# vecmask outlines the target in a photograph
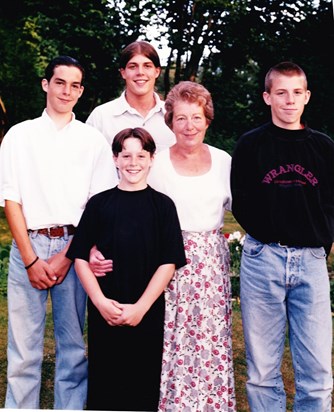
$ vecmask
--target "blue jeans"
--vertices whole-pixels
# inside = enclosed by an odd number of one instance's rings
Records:
[[[240,274],[240,294],[247,363],[248,378],[246,386],[250,410],[258,412],[271,412],[286,411],[286,397],[281,372],[281,368],[287,325],[295,380],[295,388],[294,411],[315,412],[330,412],[333,383],[331,364],[332,336],[332,321],[330,303],[329,281],[324,248],[301,248],[285,247],[278,244],[264,244],[247,235],[244,243]]]
[[[50,291],[56,349],[55,379],[54,388],[54,409],[83,409],[86,401],[87,383],[87,362],[83,332],[85,318],[86,296],[72,265],[67,275],[62,283],[47,290],[39,290],[32,287],[30,283],[15,241],[13,241],[10,256],[8,280],[8,341],[7,356],[8,362],[7,379],[6,408],[20,408],[39,409],[41,378],[41,369],[43,358],[44,336],[47,299]],[[62,250],[66,245],[70,237],[50,239],[34,232],[30,236],[31,242],[36,253],[41,259],[46,259]]]

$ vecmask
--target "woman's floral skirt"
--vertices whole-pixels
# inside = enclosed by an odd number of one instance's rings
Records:
[[[179,269],[170,283],[166,292],[166,307],[164,344],[159,411],[174,412],[218,412],[227,411],[231,412],[236,410],[233,364],[232,341],[232,320],[231,289],[229,273],[229,248],[226,239],[219,230],[208,232],[189,232],[183,231],[183,236],[187,259],[187,265]]]

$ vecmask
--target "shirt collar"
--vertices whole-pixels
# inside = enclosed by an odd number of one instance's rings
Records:
[[[132,114],[137,114],[138,112],[134,108],[130,106],[126,99],[125,95],[126,91],[123,91],[119,98],[117,104],[118,102],[117,106],[114,110],[114,114],[117,115],[121,115],[125,113],[126,112],[128,112]],[[162,111],[164,114],[164,101],[161,100],[159,96],[155,91],[154,93],[154,98],[156,103],[154,107],[151,109],[150,113]]]
[[[46,107],[42,113],[42,116],[41,116],[44,122],[45,121],[51,127],[56,129],[55,123],[54,122],[50,116],[48,114],[46,109]],[[62,130],[70,126],[76,120],[74,111],[73,113],[72,111],[72,116],[71,120]]]

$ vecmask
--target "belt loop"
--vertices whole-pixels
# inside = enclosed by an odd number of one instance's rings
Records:
[[[38,234],[38,230],[28,230],[29,237],[32,239],[35,239],[36,238]]]
[[[64,234],[64,240],[66,240],[66,242],[69,238],[68,232],[68,228],[67,226],[63,226]]]
[[[277,243],[279,247],[284,248],[288,248],[289,246],[285,244],[280,241],[277,242]]]

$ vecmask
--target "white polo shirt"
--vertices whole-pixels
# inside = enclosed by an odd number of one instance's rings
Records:
[[[49,227],[57,225],[72,225],[77,226],[88,199],[93,195],[116,185],[118,180],[111,149],[102,134],[94,128],[75,119],[74,113],[71,122],[59,131],[44,109],[42,116],[35,119],[22,122],[12,127],[6,134],[0,147],[0,205],[4,206],[5,199],[14,201],[22,205],[23,211],[28,229],[35,229]]]
[[[159,97],[157,93],[154,93],[156,104],[150,111],[145,118],[136,110],[130,106],[125,97],[125,92],[123,92],[120,97],[96,107],[91,113],[87,119],[86,123],[91,125],[101,131],[111,145],[116,134],[123,129],[128,128],[143,127],[151,134],[155,141],[158,152],[172,146],[176,141],[175,135],[165,123],[164,118],[165,109],[164,108],[164,103]]]

